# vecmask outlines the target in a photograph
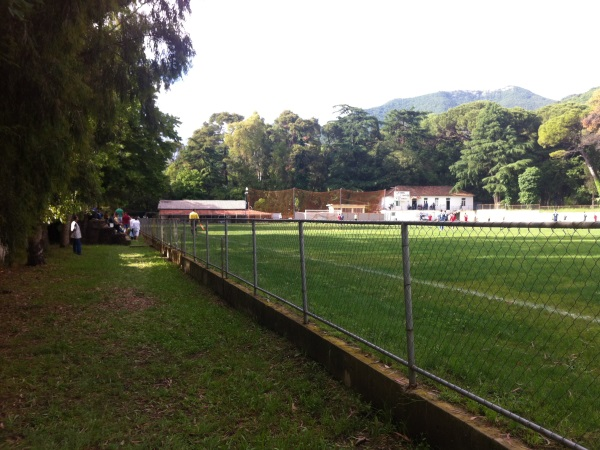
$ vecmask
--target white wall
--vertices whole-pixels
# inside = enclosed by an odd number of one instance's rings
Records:
[[[473,210],[474,205],[473,202],[473,197],[447,196],[443,197],[438,197],[438,204],[436,204],[435,210],[448,210],[452,211],[465,210]],[[394,198],[390,196],[383,197],[382,208],[388,208],[390,204],[394,205],[391,209],[391,211],[395,211],[408,210],[408,207],[412,205],[412,200],[401,200],[399,206],[395,206]],[[435,200],[436,196],[429,196],[427,197],[421,197],[417,199],[417,206],[423,207],[424,203],[424,198],[428,198],[428,209]],[[450,197],[450,206],[448,209],[445,200]],[[465,200],[465,206],[461,207],[463,197]]]

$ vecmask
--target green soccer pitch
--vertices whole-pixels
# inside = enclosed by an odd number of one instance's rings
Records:
[[[600,441],[600,304],[600,229],[482,228],[467,226],[453,227],[445,222],[442,230],[438,225],[413,224],[408,227],[415,352],[417,366],[567,438],[587,443]],[[310,312],[380,347],[402,359],[406,359],[405,309],[401,230],[400,225],[304,222],[304,246],[308,308]],[[302,290],[298,222],[264,222],[256,225],[258,287],[302,308]],[[225,227],[221,224],[210,224],[208,238],[202,232],[196,238],[196,256],[206,262],[207,246],[210,263],[219,266],[225,261],[229,272],[247,281],[253,281],[253,240],[250,224],[230,224],[227,228],[227,250],[225,258]],[[501,420],[494,413],[472,405],[476,410],[494,420]],[[186,238],[186,253],[192,253],[192,240],[189,234]]]

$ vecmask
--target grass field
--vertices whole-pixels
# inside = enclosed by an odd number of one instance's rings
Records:
[[[565,229],[448,227],[442,230],[437,226],[411,226],[409,230],[416,362],[421,367],[550,430],[590,448],[600,448],[600,329],[600,229]],[[308,304],[311,312],[405,359],[404,290],[400,226],[326,223],[308,223],[304,223]],[[280,222],[256,224],[258,286],[297,305],[302,306],[298,227],[297,223]],[[253,280],[251,228],[249,224],[227,225],[227,260],[229,271],[246,280]],[[208,253],[211,264],[221,266],[224,225],[209,226]],[[196,243],[197,258],[207,260],[206,235],[201,233]],[[504,422],[496,414],[471,404],[477,413]],[[544,441],[532,433],[525,433],[530,442],[539,444]],[[178,247],[184,246],[182,226],[177,232]],[[192,253],[192,241],[188,233],[185,244],[188,253]],[[449,398],[458,399],[451,393],[445,393]]]
[[[375,410],[327,374],[320,366],[304,357],[288,341],[258,326],[249,318],[227,307],[221,300],[189,278],[154,250],[137,241],[131,246],[83,246],[83,256],[74,255],[70,248],[52,248],[46,266],[0,268],[0,449],[103,449],[130,448],[209,449],[293,448],[312,449],[351,448],[386,449],[427,448],[426,444],[407,441],[401,426],[395,425],[387,413]]]

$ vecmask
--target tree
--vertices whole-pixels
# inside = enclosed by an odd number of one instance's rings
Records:
[[[580,196],[577,193],[584,181],[586,176],[584,161],[578,156],[571,158],[549,158],[539,165],[540,173],[539,187],[540,199],[541,204],[557,206],[567,203],[579,203],[572,200]]]
[[[582,155],[587,165],[595,185],[597,194],[600,195],[600,182],[598,177],[596,168],[600,167],[600,90],[597,90],[590,100],[591,111],[582,121],[583,128],[581,144],[583,151]]]
[[[385,188],[397,184],[414,185],[423,184],[438,184],[439,181],[435,175],[438,162],[432,154],[431,139],[429,134],[422,124],[428,113],[411,110],[392,110],[386,116],[381,130],[383,139],[377,147],[376,158],[383,183],[378,188]]]
[[[430,133],[441,139],[456,141],[463,143],[471,139],[472,133],[477,123],[480,112],[486,107],[492,103],[488,101],[477,101],[458,106],[447,111],[445,113],[429,115],[426,119],[424,125],[429,128]]]
[[[187,145],[181,150],[176,159],[169,165],[168,172],[171,183],[171,188],[175,198],[202,198],[207,199],[228,198],[228,172],[226,160],[228,149],[224,142],[224,130],[226,125],[244,120],[242,115],[225,113],[212,114],[209,121],[204,123],[200,129],[195,130]]]
[[[541,172],[539,168],[535,167],[529,167],[518,177],[519,187],[519,202],[528,205],[540,203],[540,186]]]
[[[103,154],[104,158],[103,164],[99,164],[102,178],[103,196],[105,204],[126,205],[129,210],[146,211],[153,211],[161,195],[168,191],[168,179],[164,172],[168,162],[177,148],[179,139],[175,131],[177,120],[173,117],[157,110],[153,113],[157,119],[156,124],[152,126],[144,125],[135,105],[129,105],[121,110],[118,119],[111,129],[113,134],[112,141],[117,145],[110,145]]]
[[[470,140],[480,112],[490,101],[477,101],[458,106],[440,114],[431,114],[424,118],[422,126],[427,130],[428,140],[427,164],[433,165],[433,176],[436,180],[430,184],[448,184],[452,185],[456,183],[456,177],[448,168],[459,160],[466,142]]]
[[[598,132],[598,116],[600,109],[599,93],[592,100],[592,109],[588,106],[572,103],[562,104],[555,108],[548,109],[548,119],[543,122],[539,129],[539,144],[545,148],[553,149],[550,156],[554,158],[567,158],[579,155],[583,158],[587,169],[595,185],[596,195],[600,195],[600,181],[597,170],[600,161],[599,148],[600,138]]]
[[[376,184],[377,175],[374,162],[374,154],[375,146],[381,139],[378,121],[376,117],[368,114],[364,110],[346,105],[340,105],[338,120],[327,123],[323,128],[324,153],[328,167],[327,189],[336,189],[342,187],[361,190],[369,189]]]
[[[267,179],[270,154],[270,148],[266,133],[267,129],[265,122],[256,112],[246,120],[229,124],[228,131],[225,136],[224,141],[230,151],[226,160],[229,172],[236,186],[240,187],[249,185],[254,186],[263,186]]]
[[[491,195],[495,204],[499,204],[502,198],[506,201],[516,200],[518,184],[517,177],[531,162],[528,153],[533,147],[530,134],[517,129],[514,115],[508,110],[494,103],[488,103],[480,112],[470,140],[465,142],[465,147],[461,153],[461,158],[449,168],[456,176],[458,181],[455,185],[455,189],[481,188]]]
[[[113,141],[108,132],[119,120],[119,113],[126,104],[134,106],[143,126],[154,127],[160,119],[154,104],[156,91],[166,88],[186,71],[193,53],[191,42],[182,26],[185,14],[189,12],[189,0],[168,1],[150,0],[145,2],[102,0],[91,2],[80,0],[10,0],[0,5],[3,26],[0,30],[0,67],[3,93],[0,97],[0,139],[3,143],[0,171],[0,242],[8,247],[8,263],[14,260],[16,250],[22,246],[28,233],[32,233],[51,210],[61,210],[57,202],[69,197],[98,198],[102,188],[96,183],[103,152],[108,148],[117,149],[121,143]],[[80,184],[83,169],[86,179]]]
[[[272,126],[268,128],[268,134],[272,149],[269,171],[270,189],[286,189],[292,187],[309,190],[320,190],[324,188],[326,175],[324,161],[320,148],[321,127],[316,119],[303,119],[291,111],[284,111],[274,122]]]
[[[203,182],[204,178],[202,173],[196,169],[192,168],[187,164],[184,163],[183,167],[179,167],[177,171],[169,174],[171,178],[170,183],[174,199],[196,199],[207,198],[205,186]]]
[[[327,169],[324,156],[319,143],[309,141],[304,144],[296,144],[292,147],[292,151],[290,157],[292,176],[292,184],[287,186],[306,190],[317,191],[322,191],[326,189],[327,177]]]

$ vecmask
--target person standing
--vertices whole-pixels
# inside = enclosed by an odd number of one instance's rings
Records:
[[[115,211],[113,218],[114,227],[117,232],[122,233],[124,232],[123,227],[122,229],[121,218],[117,215],[119,214]]]
[[[118,207],[115,211],[115,213],[118,217],[119,219],[119,223],[122,223],[122,220],[124,212],[122,208]]]
[[[131,219],[130,223],[131,233],[131,237],[133,240],[137,240],[138,235],[139,237],[140,229],[140,223],[139,218],[140,217],[136,216]]]
[[[72,220],[70,228],[71,232],[70,236],[73,240],[73,252],[78,255],[81,255],[82,251],[82,247],[81,240],[82,237],[81,232],[79,225],[77,221],[78,220],[78,216],[74,214],[72,217]]]
[[[189,214],[189,218],[191,227],[191,230],[192,234],[195,234],[197,230],[197,224],[199,217],[199,216],[195,210],[194,208]]]
[[[126,211],[125,211],[122,218],[122,224],[126,232],[129,231],[131,218]]]

